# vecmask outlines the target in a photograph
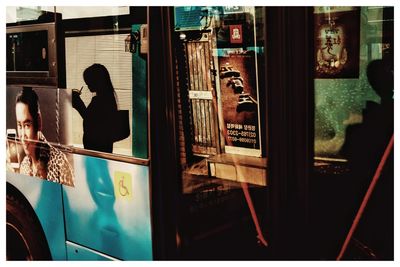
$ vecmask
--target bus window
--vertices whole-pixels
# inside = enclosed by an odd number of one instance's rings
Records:
[[[54,6],[26,6],[10,7],[10,6],[6,8],[6,22],[9,23],[21,23],[21,24],[29,22],[29,23],[40,22],[55,22],[54,10]]]
[[[260,122],[266,115],[260,112],[265,104],[260,101],[265,94],[264,87],[265,77],[258,74],[263,72],[263,60],[259,60],[264,54],[263,18],[261,9],[252,7],[211,7],[191,6],[191,7],[174,7],[174,30],[177,70],[179,129],[179,145],[182,182],[183,212],[179,236],[184,253],[194,253],[190,248],[199,246],[198,251],[204,253],[203,258],[216,247],[201,247],[201,242],[208,239],[216,238],[236,229],[244,230],[246,236],[253,231],[254,224],[247,215],[253,207],[251,201],[246,202],[243,196],[249,189],[255,199],[264,193],[267,186],[265,132]],[[259,233],[260,243],[266,243],[261,232]],[[214,239],[216,246],[223,246],[220,240]],[[218,257],[224,257],[222,252]],[[245,226],[240,223],[246,221]]]
[[[71,145],[75,148],[147,159],[148,155],[147,128],[146,54],[144,49],[135,52],[129,48],[135,42],[135,38],[131,38],[142,24],[133,25],[135,21],[145,22],[143,8],[117,7],[94,7],[89,8],[37,6],[39,7],[7,7],[7,21],[16,29],[8,29],[7,40],[7,78],[9,83],[38,84],[54,85],[69,92],[68,101],[71,105],[72,127],[68,127],[69,134],[73,139],[64,145]],[[56,30],[50,22],[63,26]],[[132,11],[136,10],[135,19],[130,19]],[[141,38],[144,44],[145,38]]]
[[[94,7],[88,8],[64,7],[56,7],[57,12],[62,14],[65,31],[66,79],[66,87],[72,89],[72,105],[73,109],[72,118],[72,135],[74,147],[89,150],[143,158],[147,158],[147,111],[146,104],[147,100],[146,77],[146,68],[139,67],[146,65],[145,57],[138,52],[127,49],[134,38],[130,38],[135,28],[126,18],[130,13],[129,7]],[[142,65],[136,64],[139,59]]]
[[[334,229],[329,237],[333,244],[342,245],[347,233],[344,229],[349,229],[375,171],[393,132],[393,9],[388,7],[314,7],[315,36],[315,63],[314,67],[315,103],[315,194],[318,204],[317,210],[326,218],[320,225],[328,225]],[[381,250],[385,246],[393,248],[393,227],[390,208],[393,204],[393,192],[389,189],[393,179],[393,170],[389,159],[386,165],[381,184],[377,190],[380,200],[374,199],[370,205],[384,205],[380,208],[389,211],[385,213],[378,213],[374,210],[365,215],[364,224],[359,228],[371,226],[371,216],[381,217],[381,224],[374,224],[375,229],[386,229],[383,235],[370,230],[370,234],[360,230],[353,239],[351,246],[366,249],[357,249],[345,256],[352,258],[359,252],[365,258],[389,259],[394,256],[390,250]],[[336,246],[336,251],[339,252],[340,248]]]
[[[80,98],[88,109],[92,108],[89,114],[91,113],[94,121],[98,115],[100,120],[97,122],[92,122],[90,117],[85,121],[79,108],[73,114],[73,140],[74,146],[85,147],[89,149],[112,153],[131,155],[131,139],[127,138],[121,141],[109,146],[102,147],[90,133],[91,130],[96,131],[93,135],[97,135],[100,139],[103,134],[108,131],[109,123],[107,125],[107,113],[111,113],[113,108],[132,111],[131,104],[132,106],[132,59],[125,51],[125,46],[124,41],[127,34],[109,34],[111,35],[66,37],[66,67],[67,87],[72,88],[79,88]],[[111,94],[107,101],[102,101],[101,105],[97,106],[92,94],[97,93],[95,88],[89,86],[101,88],[109,82],[116,93],[114,102]],[[99,85],[89,85],[91,78],[101,82]],[[107,137],[103,137],[103,142],[107,142]],[[85,82],[84,73],[86,73],[87,80]],[[84,128],[86,123],[92,125]],[[87,139],[86,147],[85,144],[85,134]],[[103,126],[100,118],[103,118]],[[97,124],[102,127],[96,127]],[[118,103],[118,107],[114,106]]]

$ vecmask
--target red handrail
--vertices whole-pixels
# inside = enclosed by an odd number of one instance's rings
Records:
[[[241,186],[243,190],[249,209],[251,213],[252,219],[256,228],[257,234],[258,234],[257,237],[260,242],[266,247],[268,246],[268,244],[263,235],[257,216],[252,200],[252,199],[249,192],[247,183],[243,182],[241,182]]]
[[[380,176],[383,168],[390,153],[393,147],[394,141],[394,137],[393,134],[386,148],[378,166],[376,170],[372,180],[364,197],[360,207],[358,211],[350,229],[344,242],[340,252],[336,260],[341,260],[355,231],[361,218],[366,206]]]

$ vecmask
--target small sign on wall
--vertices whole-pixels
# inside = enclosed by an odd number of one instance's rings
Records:
[[[233,43],[239,43],[239,44],[243,43],[242,25],[229,25],[230,31],[230,42]]]
[[[132,177],[130,173],[117,171],[114,174],[114,189],[116,198],[128,199],[132,199]]]

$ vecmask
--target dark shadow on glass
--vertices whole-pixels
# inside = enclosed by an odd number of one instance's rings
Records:
[[[72,105],[79,113],[83,119],[83,144],[85,149],[111,153],[113,152],[113,143],[128,137],[130,133],[128,111],[118,111],[114,88],[108,71],[106,67],[100,64],[94,64],[84,70],[83,77],[89,89],[94,95],[87,108],[80,97],[80,92],[73,90],[72,97]]]
[[[393,133],[394,115],[393,89],[394,85],[393,78],[393,54],[387,54],[382,59],[371,61],[367,68],[367,75],[369,83],[381,99],[381,104],[370,101],[366,102],[366,107],[363,111],[363,121],[359,124],[352,125],[347,128],[345,142],[340,152],[348,159],[350,169],[346,194],[346,203],[349,210],[346,225],[350,226],[363,198]],[[355,234],[353,243],[361,244],[367,258],[386,259],[393,259],[393,210],[394,206],[393,177],[393,151],[385,166]]]

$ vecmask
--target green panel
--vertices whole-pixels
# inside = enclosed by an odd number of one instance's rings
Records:
[[[136,51],[132,55],[133,64],[132,65],[132,80],[133,78],[132,85],[133,91],[132,95],[133,99],[132,101],[133,109],[132,115],[133,123],[132,122],[133,127],[132,134],[133,132],[132,151],[132,156],[139,158],[148,158],[148,114],[147,104],[148,100],[147,97],[147,64],[146,55],[140,55],[140,43],[139,41]],[[140,31],[140,24],[132,25],[132,32]]]

